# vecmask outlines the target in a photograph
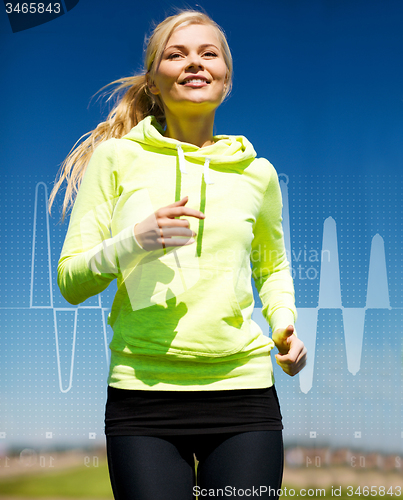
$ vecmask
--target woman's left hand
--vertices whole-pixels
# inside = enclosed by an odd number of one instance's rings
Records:
[[[307,350],[303,343],[294,333],[294,327],[290,325],[285,329],[278,329],[272,334],[272,338],[279,351],[279,353],[275,355],[277,363],[288,375],[293,376],[303,369],[306,364],[307,356]]]

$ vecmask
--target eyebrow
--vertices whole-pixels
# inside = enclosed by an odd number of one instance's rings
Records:
[[[164,52],[169,49],[173,48],[182,49],[186,49],[186,46],[182,45],[172,45],[170,46],[165,48]],[[215,47],[218,51],[219,50],[218,47],[213,44],[209,43],[207,44],[203,44],[199,46],[199,50],[201,48],[211,47]]]

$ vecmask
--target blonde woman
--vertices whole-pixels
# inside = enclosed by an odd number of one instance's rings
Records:
[[[68,156],[52,193],[51,204],[62,181],[68,180],[62,218],[77,193],[58,268],[58,284],[65,299],[75,305],[102,291],[116,278],[118,287],[108,321],[113,330],[105,423],[109,471],[115,499],[122,500],[214,498],[256,496],[275,499],[281,485],[283,462],[282,425],[269,351],[278,347],[277,362],[289,376],[298,373],[306,363],[306,349],[293,330],[296,316],[293,285],[285,253],[281,221],[281,198],[276,171],[266,159],[258,158],[250,142],[243,136],[213,135],[215,112],[232,87],[232,60],[227,41],[220,27],[204,13],[184,10],[158,24],[148,42],[144,74],[118,80],[116,92],[124,93],[108,117]],[[274,332],[270,340],[250,318],[254,307],[251,279],[253,277],[263,305],[262,311]],[[195,478],[195,457],[198,464]]]

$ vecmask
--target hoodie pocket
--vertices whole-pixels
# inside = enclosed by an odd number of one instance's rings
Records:
[[[119,322],[121,335],[128,345],[140,348],[144,354],[155,354],[159,353],[176,354],[183,356],[195,356],[218,357],[232,354],[240,350],[248,342],[247,325],[243,318],[242,312],[235,294],[233,282],[233,272],[231,268],[175,266],[157,261],[153,265],[139,266],[134,295],[126,283],[130,298],[130,304],[127,303]]]

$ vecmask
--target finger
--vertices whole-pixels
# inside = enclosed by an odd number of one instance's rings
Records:
[[[293,325],[289,325],[285,330],[285,334],[289,336],[293,334],[294,332],[294,327]]]
[[[306,366],[307,360],[306,350],[305,348],[303,354],[299,357],[297,361],[293,362],[289,360],[283,359],[287,356],[276,355],[276,361],[278,365],[282,368],[284,372],[291,376],[293,376],[298,373]]]
[[[196,233],[192,230],[188,228],[184,227],[179,227],[165,226],[159,228],[158,235],[166,239],[176,237],[181,237],[185,238],[194,237],[196,236]]]
[[[293,325],[289,325],[285,328],[279,328],[275,330],[274,334],[285,336],[285,335],[289,336],[293,334],[294,332],[294,327]]]
[[[189,245],[194,243],[195,239],[190,237],[186,239],[184,238],[168,238],[166,239],[162,237],[157,238],[148,240],[146,243],[147,250],[159,250],[164,249],[170,247],[179,247]]]
[[[286,354],[291,360],[296,361],[305,347],[302,342],[292,342],[292,341],[289,343],[290,347],[289,351]]]
[[[278,360],[284,365],[286,365],[290,367],[295,366],[305,366],[305,365],[307,361],[307,357],[306,352],[302,352],[295,361],[286,360],[282,359]]]
[[[298,364],[292,365],[290,366],[288,371],[287,373],[291,376],[293,376],[300,372],[306,365],[306,360],[302,360],[297,363]]]
[[[293,346],[288,353],[284,354],[279,353],[275,355],[277,359],[281,360],[282,363],[288,364],[297,363],[304,356],[306,357],[307,350],[305,346],[302,344],[303,345]]]
[[[197,234],[193,231],[184,227],[173,227],[169,226],[163,228],[159,226],[159,231],[160,235],[157,239],[157,242],[161,242],[162,248],[173,247],[178,247],[187,245],[191,244],[195,241],[193,237]]]
[[[303,368],[303,366],[299,367],[298,365],[298,367],[294,367],[290,369],[284,369],[283,367],[283,371],[288,375],[292,377],[293,377],[299,373]]]
[[[288,348],[288,352],[281,352],[280,350],[280,354],[286,354],[291,356],[291,358],[296,359],[301,351],[302,351],[304,348],[306,352],[306,349],[302,341],[295,335],[291,335],[291,336],[286,338],[286,344]]]
[[[285,329],[284,334],[285,340],[288,345],[293,339],[294,330],[294,326],[292,325],[290,325]]]
[[[165,239],[164,242],[165,247],[175,247],[186,246],[191,244],[195,242],[194,238],[185,239],[175,238],[168,238],[170,239]]]
[[[278,363],[280,363],[285,366],[286,365],[290,365],[296,362],[296,360],[292,359],[288,356],[288,354],[283,355],[281,354],[276,354],[275,356]]]
[[[190,227],[190,223],[188,219],[179,219],[164,217],[162,217],[158,219],[157,225],[159,228],[163,228],[165,232],[165,228],[184,228],[189,229]]]
[[[276,345],[280,353],[285,354],[289,351],[292,341],[297,339],[296,335],[293,336],[294,332],[294,326],[290,325],[285,328],[281,329],[281,328],[275,330],[272,336],[272,338]]]
[[[174,206],[172,207],[164,207],[158,210],[158,217],[160,218],[165,217],[172,218],[184,216],[189,216],[196,217],[201,219],[205,218],[205,214],[198,210],[183,206]]]
[[[290,364],[292,365],[286,364],[284,364],[278,360],[277,359],[277,363],[282,369],[285,373],[291,376],[293,376],[299,372],[303,367],[302,365]]]

